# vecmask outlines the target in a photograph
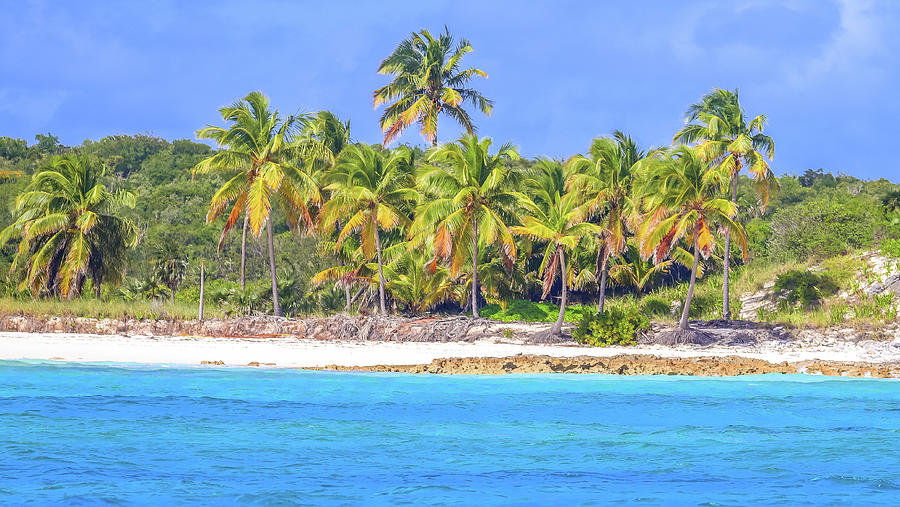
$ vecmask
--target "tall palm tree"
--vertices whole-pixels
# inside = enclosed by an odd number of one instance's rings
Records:
[[[589,204],[589,211],[600,216],[599,222],[601,229],[597,255],[597,269],[600,280],[598,309],[600,313],[604,312],[609,258],[622,256],[627,248],[626,239],[629,226],[629,220],[633,213],[632,186],[639,166],[646,154],[638,148],[632,138],[619,131],[615,131],[612,138],[602,137],[594,140],[589,150],[589,157],[582,155],[576,155],[567,162],[570,174],[567,183],[571,190],[580,192]]]
[[[744,230],[733,218],[737,209],[733,202],[718,197],[729,182],[730,173],[721,167],[709,165],[698,148],[681,146],[669,157],[662,159],[654,159],[654,163],[648,166],[647,178],[642,184],[640,191],[645,197],[644,206],[647,213],[641,232],[641,252],[645,259],[652,256],[656,264],[663,261],[683,237],[692,250],[693,261],[689,286],[678,328],[682,333],[674,334],[676,342],[681,337],[688,337],[688,316],[693,295],[700,257],[709,258],[715,247],[714,231],[722,227],[736,238],[746,258],[747,254],[747,244]]]
[[[21,239],[10,269],[10,276],[20,276],[19,289],[72,299],[80,294],[86,277],[90,275],[95,292],[99,296],[102,282],[121,283],[126,259],[126,250],[136,245],[138,238],[138,229],[132,221],[122,215],[123,208],[133,208],[136,201],[135,194],[125,191],[111,192],[100,182],[105,170],[96,159],[81,155],[63,155],[54,157],[35,173],[29,186],[16,200],[16,220],[0,233],[0,246],[17,237]]]
[[[188,266],[188,258],[183,252],[182,246],[173,241],[167,241],[157,245],[153,264],[155,268],[155,273],[160,282],[168,288],[170,292],[170,302],[174,303],[175,293],[182,282]]]
[[[374,107],[391,102],[385,109],[380,119],[385,146],[398,137],[406,127],[416,122],[420,124],[422,134],[433,146],[437,145],[438,115],[444,114],[454,119],[472,135],[476,130],[470,115],[462,106],[467,102],[478,108],[483,114],[490,115],[493,103],[468,84],[474,76],[487,77],[487,73],[477,68],[460,69],[460,63],[463,56],[473,50],[469,42],[463,38],[455,45],[447,27],[436,39],[427,29],[414,33],[399,44],[392,54],[383,60],[378,69],[378,73],[394,75],[392,82],[374,91]]]
[[[492,142],[490,138],[480,139],[474,135],[465,135],[454,143],[446,144],[429,154],[428,161],[435,165],[426,166],[419,176],[417,183],[423,199],[410,230],[410,235],[418,243],[424,243],[425,235],[432,232],[435,256],[431,263],[433,269],[439,259],[450,259],[451,275],[455,277],[470,255],[472,263],[471,293],[473,315],[478,318],[478,254],[480,244],[497,244],[504,260],[510,268],[516,255],[516,245],[506,224],[512,217],[519,198],[513,191],[518,171],[507,162],[518,159],[518,153],[512,145],[504,143],[494,155],[489,152]]]
[[[586,222],[587,216],[580,204],[580,196],[575,192],[562,193],[558,182],[564,181],[562,164],[544,160],[540,163],[541,174],[536,178],[529,178],[525,184],[534,191],[534,195],[519,194],[520,204],[525,210],[526,215],[521,219],[522,225],[509,227],[513,234],[522,235],[547,244],[538,272],[539,276],[543,276],[543,299],[549,293],[558,272],[560,276],[561,286],[560,308],[558,318],[551,329],[551,335],[559,336],[563,325],[567,300],[567,288],[571,283],[570,271],[566,265],[566,252],[574,250],[582,237],[591,234],[599,234],[600,226]]]
[[[226,127],[209,126],[197,131],[198,138],[214,140],[221,149],[195,166],[193,173],[220,171],[236,174],[213,195],[206,221],[212,223],[227,207],[232,206],[218,244],[221,250],[228,233],[243,213],[253,235],[258,237],[263,227],[267,228],[269,261],[272,284],[274,315],[282,316],[278,295],[271,213],[272,201],[278,202],[287,216],[289,225],[313,227],[308,204],[320,202],[320,191],[308,165],[301,163],[304,157],[328,157],[329,153],[321,143],[294,139],[309,119],[304,115],[292,115],[282,118],[277,111],[271,110],[268,98],[260,92],[251,92],[246,97],[220,110],[221,118],[230,124]],[[244,237],[242,243],[242,273],[245,262]]]
[[[337,247],[351,233],[359,230],[361,246],[366,257],[371,258],[373,253],[377,257],[379,285],[379,300],[381,313],[386,314],[385,282],[381,231],[388,231],[409,223],[408,213],[419,196],[414,188],[415,182],[410,161],[410,152],[403,147],[390,152],[357,143],[345,149],[338,159],[335,167],[328,179],[330,183],[325,187],[332,195],[322,208],[320,220],[322,228],[334,227],[335,222],[349,216],[337,238]]]
[[[766,160],[774,158],[774,142],[769,136],[762,134],[768,118],[764,115],[758,115],[748,122],[739,101],[738,90],[731,91],[715,88],[698,102],[690,106],[687,111],[686,125],[674,136],[673,142],[697,143],[704,159],[712,162],[714,166],[728,172],[730,181],[731,202],[737,205],[737,194],[738,176],[743,167],[747,168],[756,183],[756,189],[765,208],[771,189],[777,186],[777,182]],[[724,246],[723,319],[731,319],[729,279],[730,274],[731,234],[726,229]]]

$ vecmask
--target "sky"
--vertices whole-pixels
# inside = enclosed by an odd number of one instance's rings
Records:
[[[900,65],[900,3],[891,0],[673,1],[396,1],[174,1],[122,2],[0,0],[0,135],[30,140],[39,132],[51,132],[68,146],[114,134],[151,134],[170,139],[193,138],[196,130],[208,124],[221,124],[217,110],[253,90],[262,90],[282,113],[328,109],[351,121],[352,136],[361,142],[380,142],[379,111],[372,108],[372,91],[389,81],[375,69],[400,41],[422,27],[437,32],[446,25],[455,36],[468,39],[474,48],[463,63],[485,70],[490,76],[472,83],[496,103],[491,117],[474,114],[481,135],[516,144],[523,155],[564,158],[587,149],[592,138],[621,129],[645,147],[667,145],[683,123],[685,108],[714,87],[738,89],[747,115],[766,114],[776,146],[774,172],[799,174],[810,167],[900,182],[900,162],[891,155],[898,133]],[[457,139],[462,129],[447,117],[439,125],[440,141]],[[422,143],[417,130],[409,130],[400,141]]]

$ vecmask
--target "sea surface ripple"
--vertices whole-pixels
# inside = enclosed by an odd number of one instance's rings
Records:
[[[319,372],[240,368],[188,368],[0,361],[0,503],[153,504],[456,504],[479,505],[603,504],[730,505],[899,505],[900,500],[900,381],[791,375],[771,375],[725,378],[577,375],[452,376]]]

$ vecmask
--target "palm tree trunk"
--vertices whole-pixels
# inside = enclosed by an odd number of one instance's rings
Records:
[[[694,239],[694,259],[691,274],[688,292],[685,300],[681,318],[679,324],[679,328],[683,330],[688,329],[688,318],[690,306],[693,296],[694,290],[700,255],[696,236]]]
[[[175,299],[175,290],[174,288],[170,288],[170,304],[174,305]]]
[[[561,291],[561,296],[559,313],[557,321],[554,324],[551,329],[551,335],[559,336],[561,334],[561,330],[564,320],[567,301],[566,269],[564,251],[560,247],[558,254],[560,263]]]
[[[473,265],[472,288],[472,311],[473,317],[480,317],[478,310],[478,257],[479,251],[477,218],[473,217],[473,254],[472,259]]]
[[[205,288],[205,274],[204,263],[205,262],[201,261],[200,266],[200,297],[198,315],[198,320],[202,321],[204,317],[204,310]]]
[[[607,270],[608,256],[606,255],[605,246],[601,249],[603,257],[600,264],[601,276],[599,287],[599,294],[598,313],[601,314],[604,312],[607,282]]]
[[[267,221],[267,226],[268,247],[270,268],[272,285],[273,305],[274,315],[281,318],[282,314],[278,294],[274,247],[274,241],[271,220],[271,215]]]
[[[723,281],[723,292],[722,313],[723,319],[727,321],[731,319],[730,304],[730,290],[729,286],[730,274],[731,235],[729,229],[726,229],[725,234],[723,265],[724,274]],[[737,190],[737,179],[736,174],[732,177],[731,188],[731,200],[736,206]]]
[[[246,254],[246,247],[247,235],[249,223],[249,214],[245,212],[245,217],[243,227],[241,246],[240,280],[240,286],[243,292],[245,288],[245,276]]]
[[[383,273],[382,254],[382,250],[380,238],[380,234],[376,223],[374,232],[378,265],[379,277],[379,290],[380,312],[383,316],[387,314],[386,310],[385,289],[385,282]]]
[[[346,301],[345,312],[349,313],[350,312],[352,300],[350,283],[345,280],[342,284],[344,289]]]

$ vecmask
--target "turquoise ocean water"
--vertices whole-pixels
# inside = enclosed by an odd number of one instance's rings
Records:
[[[546,375],[485,377],[315,372],[226,368],[213,369],[0,362],[0,503],[233,504],[409,504],[524,505],[617,504],[721,505],[772,504],[900,505],[900,381],[773,375],[717,379],[681,377],[629,377],[586,375]]]

